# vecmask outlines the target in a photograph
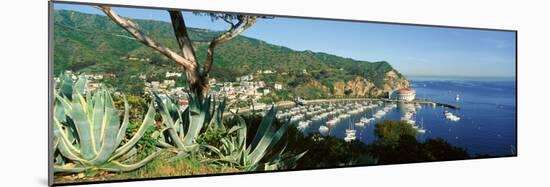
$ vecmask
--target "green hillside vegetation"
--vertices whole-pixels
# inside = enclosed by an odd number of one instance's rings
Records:
[[[137,77],[142,74],[147,75],[148,79],[160,79],[166,71],[177,71],[184,72],[182,68],[157,52],[136,41],[125,31],[105,16],[101,15],[87,14],[65,10],[56,10],[55,14],[54,29],[54,74],[57,75],[66,70],[93,73],[114,73],[119,78],[110,84],[137,96],[144,85],[134,83],[139,82]],[[327,94],[319,94],[318,90],[303,85],[316,79],[332,90],[334,82],[351,80],[359,76],[374,83],[378,87],[384,87],[384,77],[388,71],[394,70],[388,62],[369,62],[356,60],[323,53],[308,51],[297,51],[281,46],[273,45],[260,40],[244,36],[239,36],[217,47],[214,66],[211,76],[219,81],[234,81],[236,77],[254,73],[258,70],[275,70],[278,74],[265,74],[260,78],[269,84],[277,82],[281,83],[292,91],[289,96],[317,93],[317,95],[309,95],[313,98],[327,97]],[[145,33],[169,48],[178,49],[171,24],[167,22],[158,21],[133,19]],[[201,29],[189,28],[189,34],[194,43],[199,62],[205,60],[207,42],[220,32]],[[127,57],[134,57],[139,60],[128,60]],[[396,71],[399,78],[405,78]],[[303,69],[307,70],[306,74],[302,73]]]

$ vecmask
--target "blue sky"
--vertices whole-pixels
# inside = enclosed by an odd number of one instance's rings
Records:
[[[515,49],[516,45],[515,33],[511,32],[463,29],[415,26],[388,24],[323,20],[276,17],[272,19],[259,19],[256,24],[244,32],[243,35],[263,40],[269,43],[285,46],[295,50],[308,50],[327,53],[358,60],[375,61],[387,61],[399,71],[408,76],[455,76],[478,77],[515,77]],[[138,19],[151,19],[163,21],[169,21],[169,14],[165,11],[159,10],[128,8],[114,8],[120,15]],[[213,30],[225,30],[229,25],[222,21],[212,22],[208,16],[196,16],[188,12],[184,12],[184,17],[188,27],[206,28]],[[55,4],[54,8],[71,10],[104,15],[101,11],[91,6],[83,5]]]

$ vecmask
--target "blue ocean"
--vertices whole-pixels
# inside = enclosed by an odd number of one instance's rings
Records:
[[[382,119],[400,120],[406,110],[415,110],[415,118],[416,124],[421,126],[427,131],[416,136],[419,141],[423,141],[428,138],[439,137],[454,145],[465,149],[472,156],[507,156],[516,154],[516,128],[517,124],[516,105],[516,82],[513,78],[509,79],[469,78],[413,77],[409,77],[412,83],[411,87],[416,90],[416,97],[433,101],[451,104],[461,107],[458,109],[453,109],[441,106],[424,105],[420,106],[405,106],[401,104],[396,108],[388,112]],[[350,127],[362,117],[372,116],[374,110],[369,110],[362,113],[354,115],[331,128],[330,134],[340,138],[345,138],[345,129]],[[357,129],[356,139],[368,144],[376,140],[374,133],[374,127],[376,123],[371,123]],[[324,124],[327,120],[322,120],[313,123],[306,129],[306,133],[317,131],[320,125]],[[444,111],[448,111],[459,117],[460,121],[452,121],[445,118]]]

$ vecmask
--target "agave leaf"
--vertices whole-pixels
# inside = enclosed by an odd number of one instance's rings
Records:
[[[149,127],[153,125],[154,117],[154,110],[153,103],[151,103],[147,112],[140,127],[134,136],[125,144],[116,150],[110,161],[115,159],[121,156],[130,150],[141,138],[145,132]],[[116,145],[118,145],[122,142],[115,142]]]
[[[175,122],[176,126],[175,124],[176,132],[178,133],[179,137],[183,137],[185,135],[182,123],[183,123],[181,119],[177,119]]]
[[[240,127],[237,138],[237,142],[239,147],[238,148],[239,150],[244,149],[244,150],[246,149],[247,135],[247,127],[246,123],[242,117],[238,115],[237,114],[238,123]]]
[[[224,158],[224,156],[221,152],[221,150],[213,146],[207,144],[203,144],[200,146],[202,146],[213,152],[220,158]]]
[[[66,119],[65,123],[61,123],[64,129],[64,133],[68,136],[67,137],[71,144],[74,144],[79,145],[80,143],[80,139],[78,135],[74,121],[70,118],[66,118]]]
[[[138,153],[136,152],[138,152],[136,148],[135,147],[131,149],[127,152],[127,153],[117,159],[118,160],[122,161],[123,163],[125,162],[132,157]]]
[[[250,156],[250,161],[252,165],[258,163],[263,156],[266,155],[266,151],[272,142],[275,133],[272,127],[269,127],[269,129],[260,140],[255,148],[253,149],[252,150],[249,156]]]
[[[284,134],[288,129],[289,125],[289,123],[284,123],[281,128],[277,131],[273,137],[273,138],[270,145],[268,146],[266,150],[271,150],[280,140]]]
[[[124,104],[124,114],[123,121],[119,130],[118,135],[117,133],[117,138],[116,143],[119,144],[121,143],[125,136],[126,130],[128,126],[129,122],[129,105],[127,101],[126,96],[123,96]],[[148,115],[144,116],[147,117],[147,116]]]
[[[68,164],[64,165],[60,165],[62,166],[56,165],[55,164],[53,168],[55,173],[78,173],[82,172],[86,170],[87,169],[83,167],[79,167],[73,164]]]
[[[160,113],[164,123],[166,124],[168,128],[166,130],[171,139],[176,145],[177,149],[183,149],[184,147],[183,143],[179,138],[178,133],[177,135],[176,128],[174,122],[166,105],[162,100],[157,94],[154,94],[157,102],[157,104],[159,107]]]
[[[119,171],[125,172],[132,171],[137,169],[143,166],[161,153],[163,151],[157,150],[152,154],[148,156],[142,160],[134,164],[125,164],[118,161],[112,161],[99,167],[99,169],[106,170],[104,171],[121,172]]]
[[[65,107],[62,106],[62,101],[60,101],[59,102],[57,93],[54,93],[56,97],[55,96],[54,105],[54,116],[58,121],[61,125],[65,127],[65,128],[66,129],[61,131],[66,131],[67,138],[71,143],[75,141],[75,137],[79,138],[78,137],[74,124],[70,118],[68,120],[66,117],[68,111],[66,111]]]
[[[264,155],[266,155],[269,150],[279,141],[283,134],[287,131],[288,127],[288,125],[287,124],[283,125],[276,133],[271,124],[267,127],[267,131],[261,139],[257,146],[252,149],[253,150],[250,154],[251,163],[258,163]],[[263,118],[262,123],[264,123],[264,121],[269,121],[273,122],[275,112],[272,108],[268,114]]]
[[[261,122],[260,126],[259,126],[255,136],[252,141],[251,146],[248,148],[252,149],[255,149],[262,138],[265,137],[265,134],[272,130],[272,125],[276,111],[275,111],[274,107],[272,107],[269,112],[265,115]]]
[[[220,128],[225,129],[225,126],[223,124],[223,116],[226,104],[226,99],[223,99],[220,105],[218,106],[216,115],[214,116],[216,119],[216,123],[219,129]]]
[[[78,92],[81,95],[85,95],[85,88],[87,84],[87,79],[82,76],[80,76],[74,85],[73,90],[74,91]]]
[[[205,124],[206,129],[211,129],[218,128],[217,121],[215,116],[217,116],[216,99],[214,96],[212,99],[213,100],[211,106],[212,104],[211,110],[209,109],[208,119],[206,119]]]
[[[90,161],[90,165],[96,165],[104,162],[108,160],[119,144],[116,142],[117,138],[117,135],[120,123],[116,109],[112,106],[106,105],[105,112],[105,116],[103,121],[102,128],[101,133],[102,131],[101,137],[100,135],[102,141],[101,148],[96,158]]]
[[[195,139],[202,128],[205,121],[205,119],[207,112],[205,111],[201,111],[201,108],[208,109],[210,105],[210,100],[208,97],[207,99],[202,107],[200,107],[199,99],[192,101],[188,108],[189,112],[188,118],[189,116],[189,128],[183,140],[183,141],[185,145],[189,145],[193,144]]]
[[[105,113],[105,104],[102,98],[103,94],[103,92],[98,92],[93,96],[92,103],[89,105],[92,106],[93,104],[93,112],[89,112],[90,115],[91,113],[90,119],[92,120],[93,128],[94,139],[97,140],[101,140],[101,132],[102,126],[106,117],[109,115]],[[95,141],[94,144],[95,148],[93,149],[98,150],[101,148],[100,141]]]
[[[172,118],[172,119],[176,119],[176,120],[181,118],[181,113],[178,106],[179,106],[178,104],[173,102],[171,98],[167,98],[165,101],[165,106],[168,110],[169,113]]]
[[[138,163],[129,165],[115,159],[122,157],[124,161],[136,152],[127,153],[143,135],[148,127],[152,126],[154,119],[154,112],[153,103],[150,104],[149,110],[139,130],[128,142],[117,149],[124,137],[128,121],[128,105],[125,97],[125,111],[124,122],[120,123],[120,112],[115,108],[113,99],[107,90],[101,89],[97,93],[84,92],[86,79],[82,76],[77,83],[72,85],[72,95],[62,95],[55,91],[54,110],[54,123],[52,123],[54,132],[55,149],[56,158],[64,158],[64,160],[58,160],[54,161],[54,172],[79,172],[94,168],[97,169],[105,168],[111,171],[117,171],[132,170],[142,166],[153,158],[157,154],[154,154]]]
[[[182,135],[179,137],[184,137],[185,135],[189,130],[190,123],[190,119],[188,117],[184,117],[182,121]],[[182,112],[182,116],[189,116],[189,108],[187,108]]]
[[[64,132],[63,134],[62,126],[56,117],[54,117],[54,125],[53,123],[54,129],[54,135],[58,138],[59,142],[58,147],[59,150],[62,155],[72,160],[74,160],[84,162],[84,160],[80,159],[81,155],[79,150],[73,146],[67,137],[67,136]]]
[[[86,105],[83,101],[82,96],[76,92],[75,93],[77,94],[73,94],[72,109],[70,112],[73,120],[75,124],[80,140],[81,144],[80,145],[81,152],[83,159],[88,160],[93,159],[96,155],[94,148],[95,141],[92,134],[93,129],[93,125],[91,125],[89,119],[88,121],[87,115],[85,111]]]
[[[57,103],[61,104],[61,106],[63,106],[64,113],[69,117],[72,117],[70,116],[71,112],[70,112],[72,109],[71,100],[65,98],[60,95],[57,95],[56,93],[55,98],[57,102],[54,102],[54,104]]]
[[[205,113],[206,118],[204,121],[204,127],[209,128],[211,128],[210,124],[211,124],[214,114],[215,116],[216,102],[216,98],[214,97],[210,97],[206,99],[209,101],[211,101],[210,106],[207,107],[203,106],[202,109],[203,111],[207,111]]]
[[[244,127],[238,126],[234,126],[228,131],[226,132],[229,134],[231,134],[237,131],[238,130],[239,130]]]
[[[307,150],[303,152],[290,158],[289,161],[289,162],[294,163],[300,159],[306,154],[307,154],[308,150]],[[293,169],[292,167],[291,169]]]
[[[60,77],[61,82],[60,83],[60,94],[65,97],[71,100],[72,99],[73,87],[73,81],[69,75],[65,75],[65,74]]]

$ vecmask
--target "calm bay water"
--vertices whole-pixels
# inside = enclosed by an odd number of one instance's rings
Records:
[[[493,156],[501,156],[514,155],[516,151],[516,87],[515,80],[495,79],[447,79],[423,77],[412,77],[412,87],[417,91],[417,98],[423,98],[434,101],[458,105],[462,109],[456,110],[447,108],[424,105],[419,109],[413,105],[399,104],[397,108],[389,112],[382,119],[400,120],[405,111],[415,110],[417,126],[422,124],[427,132],[416,137],[420,142],[428,138],[437,137],[443,138],[452,145],[465,148],[471,156],[482,154]],[[362,117],[370,117],[379,109],[374,109],[353,116],[340,122],[330,130],[330,134],[340,138],[345,138],[345,129],[356,122]],[[376,140],[374,133],[375,122],[357,129],[357,139],[368,144]],[[327,118],[313,123],[306,129],[306,133],[311,132],[317,132],[320,125],[325,125]],[[444,114],[445,109],[460,117],[461,121],[453,122],[445,119]],[[457,93],[460,97],[459,102],[455,100]]]

